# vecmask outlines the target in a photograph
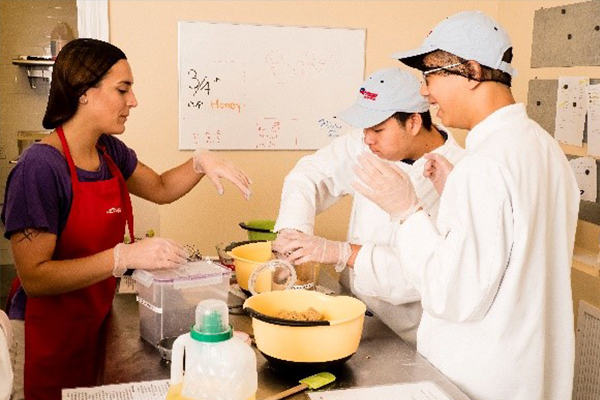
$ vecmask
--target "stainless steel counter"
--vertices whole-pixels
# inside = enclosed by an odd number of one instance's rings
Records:
[[[469,400],[462,392],[426,360],[412,347],[405,343],[377,318],[373,316],[366,316],[360,345],[356,354],[338,370],[332,372],[338,379],[325,389],[340,389],[422,381],[433,381],[449,396],[454,400]],[[170,365],[162,360],[158,350],[140,338],[138,305],[133,294],[117,294],[107,328],[106,358],[102,380],[103,384],[108,384],[168,379],[170,375]],[[254,347],[257,354],[258,386],[257,399],[262,399],[296,385],[298,380],[307,376],[290,376],[271,369],[262,354]],[[252,333],[251,320],[247,315],[233,313],[238,309],[233,308],[229,320],[235,330]],[[294,400],[306,399],[307,394],[301,393],[290,397]],[[230,307],[243,301],[230,295]]]

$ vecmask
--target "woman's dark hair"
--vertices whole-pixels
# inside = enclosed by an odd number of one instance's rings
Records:
[[[429,111],[426,111],[421,113],[416,113],[420,115],[422,120],[422,127],[428,131],[432,129],[432,120],[431,115]],[[416,114],[414,113],[396,112],[393,116],[401,125],[403,127],[405,126],[406,122],[410,117],[411,115]]]
[[[91,87],[95,87],[114,64],[122,59],[126,59],[125,54],[117,47],[109,43],[99,40],[86,38],[72,40],[63,47],[57,57],[53,68],[52,79],[49,97],[43,123],[44,128],[51,129],[61,125],[72,117],[76,112],[79,102],[79,98]]]

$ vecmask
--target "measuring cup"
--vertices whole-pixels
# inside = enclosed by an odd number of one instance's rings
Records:
[[[306,262],[306,263],[294,265],[295,272],[296,270],[297,279],[292,289],[315,290],[320,268],[320,263],[314,262]],[[272,256],[274,259],[285,260],[287,255],[272,249]]]
[[[259,293],[256,290],[256,285],[259,275],[266,270],[271,270],[271,291],[292,289],[297,281],[298,275],[297,277],[296,269],[291,264],[284,260],[277,259],[273,259],[257,267],[251,274],[248,280],[248,289],[253,296]]]

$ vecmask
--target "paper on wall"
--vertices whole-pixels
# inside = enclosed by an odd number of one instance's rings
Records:
[[[592,157],[579,157],[569,161],[574,172],[581,195],[581,200],[596,202],[597,194],[597,169],[596,160]]]
[[[587,90],[588,99],[587,110],[587,131],[588,151],[588,155],[599,157],[600,155],[600,84],[588,85]]]
[[[587,106],[587,88],[589,81],[589,77],[560,77],[558,83],[555,125],[555,139],[562,143],[581,147],[583,143],[583,136]]]
[[[169,389],[169,380],[158,380],[154,381],[110,385],[89,388],[62,389],[62,400],[165,400]]]
[[[359,388],[308,393],[311,400],[387,400],[391,399],[398,400],[451,400],[435,383],[428,381],[411,383]]]

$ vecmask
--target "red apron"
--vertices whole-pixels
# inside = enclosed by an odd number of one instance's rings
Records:
[[[28,298],[25,313],[25,352],[24,387],[26,400],[61,400],[61,389],[97,385],[98,366],[104,357],[100,344],[102,340],[101,333],[104,321],[110,310],[115,292],[116,279],[111,277],[88,287],[60,295]],[[57,130],[70,171],[73,193],[72,205],[64,230],[58,238],[53,260],[71,259],[89,256],[113,247],[122,241],[127,221],[130,235],[133,240],[133,224],[130,199],[122,174],[104,149],[100,149],[112,175],[112,179],[95,182],[79,182],[73,161],[61,126]]]

